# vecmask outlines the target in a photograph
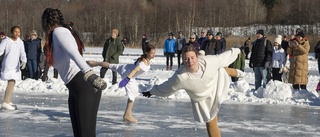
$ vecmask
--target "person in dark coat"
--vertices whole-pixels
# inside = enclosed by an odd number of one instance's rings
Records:
[[[6,38],[6,36],[4,32],[0,32],[0,44],[2,40]],[[0,68],[1,70],[3,57],[5,55],[1,55],[3,56],[0,56]]]
[[[26,40],[25,49],[25,50],[27,57],[27,67],[29,71],[29,77],[32,79],[38,80],[39,76],[38,75],[39,73],[38,68],[38,64],[40,60],[41,50],[41,39],[37,37],[37,34],[35,30],[32,30],[30,33],[30,38],[27,42]]]
[[[185,45],[186,47],[186,40],[183,35],[182,31],[179,31],[179,36],[176,40],[176,49],[178,64],[178,68],[180,68],[181,61],[181,57],[182,49]]]
[[[142,41],[142,53],[145,54],[146,50],[147,45],[148,47],[149,42],[147,38],[147,36],[148,35],[144,34],[143,34],[142,38],[143,36]]]
[[[196,35],[195,34],[191,34],[190,39],[188,43],[188,44],[185,45],[189,46],[193,46],[195,50],[196,49],[198,51],[200,51],[200,45],[196,40]]]
[[[253,42],[251,57],[250,55],[249,67],[252,68],[253,68],[255,76],[255,90],[256,90],[261,87],[261,83],[263,79],[263,87],[265,88],[267,83],[268,83],[271,78],[270,65],[270,64],[272,57],[272,43],[268,40],[265,37],[264,31],[261,29],[259,30],[258,30],[256,34],[257,38],[258,39]]]
[[[217,54],[219,54],[223,53],[226,49],[226,41],[223,37],[223,36],[221,32],[217,32],[216,37],[215,35],[215,40],[216,46],[219,46],[220,47],[220,51],[217,51]]]
[[[216,41],[213,37],[213,35],[214,35],[212,30],[210,30],[207,32],[208,38],[204,44],[201,50],[204,50],[205,51],[205,55],[215,55],[221,53],[220,50],[221,52],[221,46],[217,46],[217,42]]]
[[[119,57],[122,53],[124,49],[123,48],[121,41],[121,40],[119,37],[119,33],[118,29],[114,29],[113,28],[111,37],[107,39],[104,45],[102,55],[104,59],[105,63],[106,62],[117,64],[119,63]],[[112,79],[112,83],[113,85],[117,83],[117,72],[113,71],[112,70],[112,75],[113,75]],[[104,78],[106,71],[107,73],[108,68],[102,67],[100,71],[100,77],[103,78]]]
[[[289,43],[286,35],[284,35],[281,43],[281,47],[284,49],[285,55],[285,65],[287,61],[287,57],[288,55],[287,50],[289,46]]]
[[[207,30],[206,29],[202,29],[201,33],[201,37],[197,40],[197,43],[199,43],[201,49],[204,45],[205,43],[205,40],[206,42],[208,38],[207,35]]]
[[[320,75],[320,41],[319,41],[314,48],[315,55],[314,56],[315,58],[318,62],[318,70]]]
[[[245,41],[244,46],[245,59],[249,59],[248,54],[249,56],[250,51],[251,39],[250,37]]]

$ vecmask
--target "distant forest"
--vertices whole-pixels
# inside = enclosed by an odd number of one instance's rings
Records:
[[[275,24],[288,25],[305,25],[318,23],[320,18],[320,4],[319,0],[0,0],[0,30],[8,34],[11,27],[18,24],[22,29],[22,35],[28,34],[33,29],[37,31],[42,38],[41,20],[41,16],[45,8],[49,7],[60,9],[64,16],[66,22],[73,22],[77,30],[83,39],[87,46],[102,46],[105,40],[110,34],[111,30],[115,28],[119,29],[120,37],[126,37],[131,47],[139,47],[141,42],[142,35],[147,34],[151,41],[153,41],[157,46],[161,46],[161,42],[167,37],[167,33],[171,31],[177,34],[178,31],[183,31],[188,36],[195,27],[237,27],[246,26],[254,24],[267,24],[271,25]]]

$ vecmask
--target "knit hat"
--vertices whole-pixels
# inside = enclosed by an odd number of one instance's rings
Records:
[[[259,31],[258,29],[256,34],[259,34],[264,35],[264,30],[263,29],[259,29]]]
[[[305,36],[303,32],[301,31],[297,33],[296,36],[299,36],[304,38]]]
[[[33,30],[30,32],[30,36],[33,35],[35,35],[37,38],[37,34],[35,30]]]
[[[173,36],[173,32],[169,32],[168,36]]]
[[[0,36],[1,35],[5,36],[5,33],[4,32],[0,32]]]
[[[202,29],[201,33],[202,32],[207,32],[207,29]]]
[[[222,33],[221,32],[217,32],[216,36],[218,36],[222,37]]]
[[[116,35],[117,37],[119,33],[118,29],[113,29],[112,32],[113,33],[117,34]]]
[[[208,30],[207,35],[209,36],[210,35],[214,35],[212,30]]]
[[[282,40],[281,37],[277,37],[274,42],[279,43],[277,44],[281,44]]]
[[[147,37],[146,33],[145,35],[144,33],[143,36]]]
[[[182,31],[177,32],[180,34],[183,34]]]
[[[190,38],[196,38],[196,35],[192,33],[190,36]]]

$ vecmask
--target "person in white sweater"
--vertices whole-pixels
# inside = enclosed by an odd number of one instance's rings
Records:
[[[68,105],[74,136],[79,137],[91,137],[96,136],[96,124],[97,114],[101,97],[101,91],[105,89],[107,86],[106,82],[99,77],[91,68],[86,62],[82,56],[84,46],[77,34],[72,28],[64,23],[64,19],[62,14],[59,9],[46,8],[42,15],[42,28],[45,33],[46,45],[46,57],[47,65],[52,66],[58,70],[59,74],[66,85],[69,91]]]
[[[233,48],[221,54],[217,55],[198,56],[198,52],[191,46],[186,46],[182,52],[183,61],[184,65],[179,68],[168,80],[163,83],[159,85],[155,85],[150,91],[141,93],[146,97],[150,97],[151,95],[164,96],[162,97],[173,95],[177,90],[184,89],[190,97],[192,105],[193,114],[196,121],[206,123],[208,134],[211,137],[220,137],[220,132],[219,128],[217,124],[217,115],[219,111],[221,104],[225,99],[230,89],[230,76],[240,77],[238,71],[234,69],[228,69],[224,68],[234,62],[241,50],[237,48]]]
[[[107,62],[103,62],[87,61],[88,64],[92,67],[97,66],[101,66],[112,70],[120,74],[123,80],[118,84],[120,88],[124,87],[129,98],[128,97],[127,106],[125,112],[123,116],[123,121],[129,122],[132,123],[137,123],[137,119],[135,119],[132,115],[132,111],[133,103],[136,97],[140,94],[138,84],[135,78],[144,73],[150,70],[150,60],[154,58],[156,50],[154,46],[148,44],[145,48],[145,53],[139,57],[135,63],[131,64],[111,64]]]
[[[5,92],[4,100],[1,106],[3,108],[1,109],[9,110],[13,110],[17,109],[16,105],[12,103],[12,93],[15,83],[16,80],[21,80],[21,73],[20,68],[23,69],[25,68],[27,60],[23,42],[20,38],[21,30],[19,26],[14,26],[11,28],[11,32],[12,36],[11,37],[7,37],[3,40],[2,41],[0,45],[0,56],[4,55],[2,64],[1,73],[1,79],[3,80],[7,80],[8,82]]]

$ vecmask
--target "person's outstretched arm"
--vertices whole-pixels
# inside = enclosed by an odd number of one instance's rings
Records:
[[[86,61],[87,64],[91,67],[99,66],[109,68],[110,63],[108,62],[104,62],[90,61]]]

